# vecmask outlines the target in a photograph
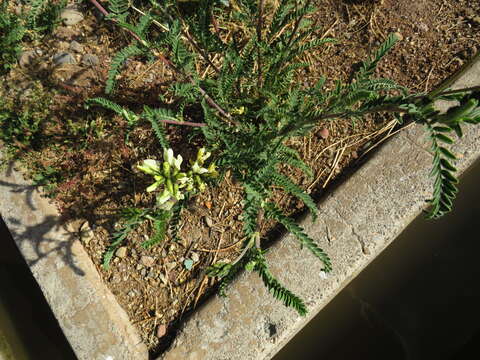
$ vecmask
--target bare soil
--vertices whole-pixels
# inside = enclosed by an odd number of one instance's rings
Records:
[[[85,20],[72,27],[60,26],[42,42],[29,44],[32,49],[41,49],[43,55],[36,60],[38,65],[28,69],[16,68],[4,79],[3,94],[21,101],[34,82],[53,97],[53,117],[46,130],[50,137],[49,143],[21,156],[32,174],[50,166],[59,172],[53,197],[72,232],[78,232],[86,249],[104,280],[139,331],[152,354],[158,353],[169,343],[179,320],[214,290],[215,280],[205,277],[205,268],[218,260],[235,258],[242,244],[241,201],[241,187],[227,176],[223,183],[195,198],[188,210],[183,213],[179,242],[167,241],[146,251],[139,245],[153,230],[146,226],[133,234],[125,244],[126,256],[115,256],[109,271],[101,268],[102,257],[116,225],[118,211],[124,207],[145,206],[152,203],[152,197],[144,193],[149,181],[135,170],[135,164],[148,157],[162,158],[155,140],[147,123],[132,130],[125,143],[128,127],[125,121],[105,111],[87,112],[82,104],[89,97],[102,96],[109,63],[114,53],[128,42],[128,35],[101,20],[88,2],[84,2]],[[427,91],[458,69],[480,46],[480,3],[464,0],[400,0],[356,1],[318,0],[317,22],[324,27],[318,36],[338,38],[338,44],[331,44],[306,59],[312,64],[311,70],[301,75],[301,80],[310,83],[324,75],[329,79],[348,79],[354,68],[380,45],[391,32],[401,33],[403,39],[379,65],[378,76],[391,78],[415,91]],[[311,135],[292,142],[315,172],[313,179],[303,177],[294,169],[287,169],[308,192],[320,197],[345,169],[355,166],[366,152],[394,132],[395,122],[390,118],[378,115],[361,122],[337,120],[320,124]],[[149,63],[133,60],[125,66],[115,100],[134,109],[145,102],[153,106],[170,76],[159,62]],[[81,64],[81,54],[77,54],[77,64],[53,66],[50,59],[55,52],[67,49],[73,39],[84,45],[83,52],[98,55],[99,65],[87,66]],[[188,130],[168,128],[170,138],[188,159],[190,145],[183,142]],[[277,200],[292,215],[302,209],[301,204],[290,197],[279,194]],[[189,272],[182,263],[188,258],[197,260]],[[262,233],[267,234],[274,224],[264,223]],[[148,264],[146,257],[153,257],[153,264]]]

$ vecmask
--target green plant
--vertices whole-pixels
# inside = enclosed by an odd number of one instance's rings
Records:
[[[244,268],[257,272],[267,287],[275,297],[304,315],[307,309],[302,300],[281,285],[269,271],[261,246],[259,224],[264,217],[275,220],[281,224],[323,263],[325,273],[333,269],[329,257],[304,230],[284,213],[273,200],[273,188],[281,189],[302,200],[315,219],[317,210],[313,199],[288,176],[281,172],[283,164],[295,166],[310,176],[311,171],[295,150],[286,145],[286,141],[294,137],[306,135],[317,124],[339,118],[348,118],[360,121],[367,113],[392,112],[400,122],[414,121],[424,125],[430,132],[433,144],[435,185],[430,216],[437,217],[450,210],[455,191],[455,169],[449,161],[455,157],[440,142],[454,142],[443,132],[452,130],[460,134],[460,127],[464,122],[479,123],[480,119],[478,100],[480,93],[478,88],[456,91],[441,90],[427,94],[413,94],[390,79],[376,78],[373,73],[378,63],[400,38],[392,33],[372,57],[365,61],[349,82],[336,81],[333,87],[327,88],[325,77],[308,87],[295,81],[300,71],[309,65],[299,61],[304,54],[334,41],[328,38],[316,39],[316,26],[309,17],[315,10],[310,0],[300,1],[282,0],[276,8],[262,0],[236,0],[228,9],[213,0],[184,4],[169,0],[159,4],[153,0],[151,10],[137,20],[129,14],[130,4],[127,0],[110,1],[112,13],[108,17],[132,34],[134,41],[113,58],[105,93],[112,94],[115,89],[115,81],[125,60],[130,57],[158,58],[177,78],[162,98],[172,104],[169,108],[153,109],[146,107],[143,114],[137,115],[104,99],[94,101],[121,114],[137,119],[144,118],[150,121],[161,147],[168,148],[168,125],[189,126],[202,135],[205,146],[210,150],[222,177],[228,170],[244,190],[243,211],[244,231],[246,238],[242,252],[233,263],[219,263],[210,268],[209,275],[223,278],[221,290],[232,280],[235,273]],[[443,115],[434,110],[433,103],[439,99],[457,99],[461,103]],[[238,23],[240,29],[227,38],[216,24],[217,19]],[[180,199],[168,190],[164,197]],[[200,113],[186,110],[197,109],[200,104]],[[150,29],[155,24],[161,31]]]
[[[30,29],[33,36],[38,33],[45,32],[49,32],[55,29],[55,28],[60,22],[59,16],[61,11],[67,4],[67,0],[29,0],[28,2],[29,10],[25,16],[26,22],[26,26]]]
[[[67,0],[29,0],[27,4],[29,8],[28,12],[23,12],[19,15],[13,13],[8,9],[9,1],[3,1],[0,5],[0,46],[2,50],[0,57],[0,75],[8,72],[17,61],[22,49],[22,40],[26,37],[34,38],[43,33],[52,31],[58,24],[60,11],[67,4]]]
[[[24,101],[19,102],[15,99],[6,97],[0,105],[0,140],[4,142],[7,147],[17,150],[34,149],[42,139],[42,133],[43,127],[49,119],[49,107],[51,103],[51,99],[35,82],[33,88],[29,90],[30,95],[26,96]]]
[[[7,11],[8,2],[6,1],[0,5],[0,46],[2,50],[0,56],[0,74],[8,72],[12,66],[17,60],[22,48],[21,46],[21,42],[25,34],[26,30],[17,16]]]

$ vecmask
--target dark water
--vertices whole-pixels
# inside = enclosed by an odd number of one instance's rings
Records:
[[[460,193],[455,204],[454,212],[439,220],[417,219],[374,261],[335,298],[276,356],[273,360],[306,359],[346,360],[353,359],[383,360],[408,359],[480,359],[480,163],[476,163],[462,179]]]
[[[0,333],[6,336],[7,342],[11,345],[15,360],[33,359],[64,360],[76,360],[75,356],[45,300],[41,291],[30,272],[28,267],[15,245],[3,222],[0,217]]]

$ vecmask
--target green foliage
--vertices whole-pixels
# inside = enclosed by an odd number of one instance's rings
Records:
[[[109,0],[108,7],[108,8],[112,13],[116,15],[120,15],[128,12],[128,11],[130,7],[130,1],[128,0]]]
[[[9,71],[13,64],[15,64],[22,48],[21,46],[21,42],[27,30],[20,20],[17,16],[8,12],[7,9],[8,2],[4,1],[0,6],[0,48],[2,49],[0,53],[0,75]]]
[[[67,0],[56,1],[50,0],[29,0],[28,4],[30,8],[26,16],[26,23],[27,27],[35,32],[49,32],[53,30],[60,22],[59,16],[61,11],[67,4]]]
[[[147,106],[144,107],[143,117],[150,122],[156,136],[162,148],[170,148],[166,133],[164,124],[159,121],[165,119],[169,119],[174,121],[178,121],[171,111],[164,109],[153,109]]]
[[[40,87],[34,86],[30,95],[23,100],[19,102],[14,99],[6,97],[0,104],[0,139],[4,142],[6,146],[18,150],[35,149],[42,140],[42,130],[46,124],[50,119],[49,107],[51,103],[51,97],[46,95]]]
[[[290,218],[284,215],[278,207],[273,203],[268,203],[266,206],[266,213],[267,217],[272,218],[276,220],[283,225],[289,231],[308,249],[318,258],[324,263],[324,271],[328,272],[332,270],[332,267],[330,259],[326,253],[320,248],[318,246],[313,239],[311,239],[297,223]]]
[[[479,96],[473,93],[472,97],[464,95],[460,104],[449,109],[445,114],[439,115],[432,111],[428,120],[424,121],[426,128],[429,133],[432,144],[431,150],[434,154],[433,167],[430,175],[434,177],[434,187],[432,200],[430,200],[431,206],[428,212],[428,218],[438,218],[451,211],[453,205],[453,201],[458,191],[456,185],[459,181],[455,176],[456,169],[451,163],[457,158],[446,146],[453,144],[454,140],[447,134],[454,132],[460,137],[462,136],[461,124],[466,123],[471,123],[476,124],[480,123],[480,112],[479,101],[474,96]]]
[[[124,61],[132,56],[158,57],[175,76],[175,81],[161,97],[171,105],[168,110],[145,107],[141,117],[149,121],[161,147],[168,148],[166,129],[163,121],[185,126],[194,108],[196,117],[202,120],[195,134],[202,135],[205,146],[211,151],[221,174],[231,173],[235,181],[243,187],[243,229],[247,239],[239,258],[232,263],[213,264],[208,275],[222,278],[221,294],[239,271],[246,268],[258,272],[267,287],[275,297],[304,315],[307,309],[302,301],[279,283],[269,271],[260,243],[259,227],[264,217],[278,221],[324,264],[324,272],[333,269],[329,257],[306,232],[274,204],[274,191],[285,191],[302,201],[315,219],[317,211],[316,205],[308,193],[291,178],[283,174],[285,165],[297,167],[309,178],[313,175],[311,170],[287,143],[290,139],[308,134],[317,124],[339,118],[361,121],[367,113],[392,112],[400,122],[407,120],[426,125],[432,136],[432,149],[435,154],[433,174],[436,178],[431,216],[435,217],[450,210],[455,191],[455,169],[450,162],[454,156],[442,143],[454,142],[444,132],[448,130],[461,134],[461,122],[480,122],[476,93],[467,91],[455,94],[410,94],[408,90],[389,79],[374,78],[377,65],[400,38],[392,33],[370,59],[365,60],[348,82],[337,81],[325,90],[326,79],[322,78],[310,87],[297,80],[301,70],[309,66],[302,58],[320,47],[335,43],[334,39],[317,37],[317,30],[310,19],[315,10],[310,1],[281,0],[271,18],[265,16],[257,0],[239,0],[227,10],[214,0],[193,2],[187,6],[168,0],[158,3],[152,0],[152,7],[144,17],[126,22],[128,2],[114,1],[112,18],[124,28],[135,34],[136,41],[113,57],[105,92],[110,93]],[[462,101],[457,108],[442,116],[433,110],[433,102],[441,97]],[[213,14],[222,14],[217,18],[228,23],[240,24],[239,29],[229,37],[221,36],[222,28],[212,23]],[[162,31],[150,31],[151,24],[161,24]],[[105,106],[117,112],[122,111],[106,102]],[[174,214],[175,224],[179,215]]]
[[[121,50],[116,54],[112,60],[108,74],[108,80],[107,78],[105,93],[109,94],[113,92],[117,76],[119,75],[121,67],[123,66],[128,59],[134,56],[142,55],[145,52],[135,44],[131,45],[126,47]]]
[[[33,178],[33,183],[37,186],[42,186],[45,193],[48,197],[53,197],[58,184],[61,180],[61,173],[56,169],[50,166],[46,166],[48,167],[43,168],[36,172]]]
[[[155,214],[147,216],[149,217],[147,218],[153,222],[154,233],[152,237],[141,244],[141,246],[145,248],[149,248],[163,241],[167,232],[169,221],[172,216],[172,211],[158,210]]]
[[[272,274],[269,270],[264,255],[264,251],[256,248],[250,261],[250,265],[254,271],[258,272],[264,284],[276,299],[283,302],[285,306],[294,308],[301,316],[305,316],[307,312],[304,302],[297,296],[283,286]]]
[[[67,0],[56,1],[52,0],[29,0],[27,3],[29,10],[19,15],[13,13],[8,10],[9,1],[3,1],[0,5],[0,48],[2,49],[0,53],[0,75],[8,72],[17,61],[22,49],[21,42],[28,35],[31,39],[43,33],[52,31],[59,22],[59,16],[61,9],[65,7]]]
[[[147,215],[149,214],[149,211],[136,208],[126,208],[121,211],[120,217],[120,221],[123,222],[119,229],[114,232],[112,236],[112,240],[105,253],[104,253],[102,265],[104,269],[108,269],[111,261],[116,251],[122,244],[127,239],[128,235],[147,219]]]

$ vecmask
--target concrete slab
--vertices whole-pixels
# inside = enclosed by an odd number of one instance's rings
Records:
[[[243,273],[234,283],[227,298],[214,297],[200,309],[185,323],[170,350],[157,359],[162,360],[259,360],[270,359],[347,284],[394,240],[397,236],[426,206],[426,200],[431,196],[432,181],[428,176],[432,159],[425,133],[421,127],[414,126],[393,139],[380,150],[361,168],[319,204],[320,212],[318,221],[313,224],[309,216],[303,222],[303,227],[331,257],[334,269],[326,280],[320,276],[322,264],[305,249],[301,250],[297,241],[291,236],[287,236],[273,246],[268,255],[268,259],[272,272],[279,280],[305,300],[309,310],[308,317],[303,318],[274,299],[266,290],[257,275],[252,273]],[[480,128],[465,127],[465,136],[453,149],[460,159],[456,164],[461,174],[480,156]],[[456,89],[480,84],[480,61],[454,85]]]
[[[64,227],[54,207],[23,179],[20,173],[11,168],[0,173],[0,214],[7,226],[45,296],[78,358],[82,360],[127,360],[148,359],[148,351],[111,292],[102,281],[95,267],[74,234],[68,232]]]

